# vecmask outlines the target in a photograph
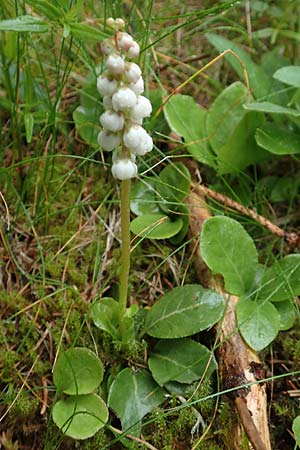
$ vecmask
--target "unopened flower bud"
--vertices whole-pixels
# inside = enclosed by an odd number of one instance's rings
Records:
[[[124,116],[121,114],[117,114],[119,113],[109,110],[103,113],[100,117],[100,122],[104,129],[114,132],[121,131],[124,126]]]
[[[150,116],[152,111],[152,107],[151,103],[146,97],[142,96],[138,96],[137,99],[136,105],[131,109],[130,118],[131,118],[133,122],[142,118],[148,117]]]
[[[126,87],[123,87],[113,94],[112,99],[113,109],[116,111],[123,111],[127,109],[127,108],[131,108],[136,104],[137,98],[135,94],[130,88]]]
[[[98,91],[101,96],[110,96],[114,94],[117,90],[118,88],[118,84],[116,80],[109,80],[106,76],[102,74],[97,79],[97,87]]]
[[[139,95],[143,93],[144,91],[144,82],[142,77],[140,77],[136,83],[131,83],[128,85],[133,92],[137,95]]]
[[[120,55],[114,54],[110,54],[107,59],[106,64],[109,71],[114,74],[121,74],[124,72],[125,68],[125,64],[124,60]]]
[[[140,48],[139,44],[138,43],[134,41],[128,50],[128,57],[133,58],[137,58],[139,56]]]
[[[118,47],[122,50],[127,52],[133,43],[134,41],[132,37],[132,36],[127,33],[123,32],[119,32],[117,35],[117,39]]]
[[[124,133],[123,137],[123,141],[126,147],[130,149],[131,150],[139,146],[140,143],[143,139],[147,133],[145,129],[139,125],[131,125]]]
[[[122,18],[119,18],[115,19],[115,25],[120,29],[121,29],[125,27],[125,22]]]
[[[140,78],[142,73],[140,67],[136,64],[131,62],[131,63],[126,64],[125,70],[125,74],[126,78],[129,83],[136,83]]]
[[[102,42],[101,47],[101,49],[103,53],[103,54],[108,55],[114,52],[115,50],[115,48],[114,43],[112,39],[106,39]]]
[[[98,135],[97,139],[99,144],[102,149],[107,151],[111,151],[115,149],[120,146],[121,142],[121,138],[119,134],[112,133],[106,130],[102,130]]]
[[[137,165],[129,159],[120,159],[113,163],[112,168],[112,175],[116,178],[120,180],[124,180],[134,178],[137,174]]]
[[[107,25],[110,26],[114,26],[115,22],[115,19],[111,17],[109,17],[106,21]]]

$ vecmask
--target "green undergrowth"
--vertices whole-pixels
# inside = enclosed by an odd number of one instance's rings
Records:
[[[113,340],[109,334],[96,328],[91,319],[91,305],[103,297],[117,297],[120,254],[119,187],[110,174],[111,156],[102,154],[95,143],[96,132],[100,129],[98,119],[102,104],[95,96],[95,67],[101,67],[100,42],[75,35],[62,36],[69,30],[40,12],[36,14],[52,24],[46,34],[0,32],[0,194],[1,237],[0,260],[0,415],[0,446],[7,450],[46,450],[147,449],[145,445],[118,435],[109,426],[121,429],[120,420],[112,413],[108,424],[87,441],[77,441],[64,436],[52,421],[52,408],[58,397],[52,378],[52,369],[58,352],[74,346],[88,348],[99,356],[106,371],[104,382],[97,391],[106,401],[110,384],[122,367],[146,368],[148,352],[154,347],[155,339],[148,336],[126,346]],[[286,231],[299,230],[300,183],[299,154],[272,155],[265,161],[240,167],[233,174],[218,169],[216,153],[208,166],[200,158],[193,159],[189,147],[172,128],[163,114],[154,115],[165,97],[221,52],[204,37],[206,32],[217,33],[247,51],[257,66],[269,66],[262,56],[272,50],[290,64],[299,65],[299,26],[296,22],[297,1],[284,2],[252,1],[252,35],[248,29],[244,3],[211,1],[182,3],[174,1],[142,2],[77,2],[60,0],[52,3],[79,7],[79,20],[102,30],[102,18],[110,15],[128,17],[130,26],[145,49],[141,58],[146,80],[146,92],[153,101],[153,117],[144,125],[153,135],[157,149],[140,163],[141,180],[158,182],[161,172],[175,162],[198,169],[204,185],[244,206],[254,210]],[[197,444],[197,450],[232,450],[232,428],[236,420],[232,405],[224,395],[219,399],[220,381],[216,373],[209,379],[191,385],[184,404],[180,395],[168,394],[162,404],[147,415],[143,422],[142,439],[161,450],[185,450]],[[145,314],[168,289],[198,282],[193,256],[194,248],[189,236],[174,244],[169,239],[153,240],[132,235],[132,267],[129,279],[129,300],[141,309],[135,323],[137,334],[143,329]],[[299,370],[300,356],[299,320],[292,328],[279,334],[269,347],[262,352],[267,379],[272,450],[295,449],[291,432],[293,419],[299,414],[299,400],[295,394],[299,388],[298,375],[290,375]],[[220,60],[183,86],[180,92],[208,110],[225,88],[244,79],[232,66],[232,60]],[[254,240],[261,264],[269,266],[281,257],[296,251],[255,221],[240,214],[222,202],[210,198],[208,202],[213,215],[228,215],[241,223]],[[15,18],[34,8],[34,2],[10,1],[0,4],[0,20]],[[73,114],[80,104],[93,111],[92,135]],[[194,340],[212,348],[216,347],[214,332],[209,330],[194,335]],[[299,126],[299,118],[280,116],[286,129],[293,133]],[[281,86],[293,108],[299,109],[298,96],[290,96],[291,88]],[[171,207],[181,213],[182,204],[176,200]],[[299,304],[297,299],[294,306],[299,318]],[[242,450],[249,444],[245,436]],[[282,125],[277,115],[274,123]]]

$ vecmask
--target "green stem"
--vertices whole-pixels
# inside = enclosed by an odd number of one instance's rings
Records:
[[[128,287],[128,283],[130,264],[130,197],[131,179],[121,181],[121,262],[120,285],[120,303],[122,307],[124,314],[126,309],[127,303]]]

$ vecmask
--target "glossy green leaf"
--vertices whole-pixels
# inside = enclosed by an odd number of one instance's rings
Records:
[[[237,73],[240,79],[245,83],[245,77],[244,70],[246,71],[249,79],[250,87],[251,91],[255,98],[258,98],[266,96],[271,92],[272,80],[264,71],[260,66],[254,63],[248,53],[232,41],[213,33],[209,33],[205,35],[208,40],[219,52],[223,52],[228,49],[231,49],[238,57],[228,53],[225,57],[228,62]],[[243,65],[242,67],[241,61]]]
[[[256,351],[260,351],[269,345],[276,337],[280,329],[280,317],[279,313],[273,304],[269,302],[254,302],[248,299],[241,297],[237,305],[237,319],[240,332],[243,337],[249,346]]]
[[[150,355],[148,363],[150,371],[158,384],[162,386],[170,381],[175,381],[183,383],[190,383],[201,378],[204,374],[209,377],[213,371],[217,368],[217,364],[213,355],[207,348],[199,343],[187,338],[183,339],[162,340],[157,343]]]
[[[26,137],[26,142],[29,143],[31,142],[32,138],[33,129],[34,123],[34,117],[32,113],[25,113],[24,116],[24,121]]]
[[[173,164],[169,164],[160,172],[159,176],[156,181],[156,186],[158,194],[158,199],[163,198],[164,203],[171,203],[170,208],[176,211],[176,202],[181,202],[188,194],[190,190],[191,178],[190,173],[186,166],[181,163],[175,163]]]
[[[273,303],[276,308],[280,316],[280,330],[285,331],[289,329],[294,325],[296,318],[296,312],[295,307],[292,301],[288,300],[285,301]]]
[[[93,304],[91,311],[92,319],[95,325],[100,329],[109,333],[112,337],[117,338],[119,337],[119,329],[121,317],[122,309],[120,303],[111,298],[103,298],[100,300]]]
[[[59,355],[53,370],[53,378],[57,391],[72,395],[77,395],[88,394],[94,391],[98,387],[102,380],[103,376],[103,365],[99,358],[90,350],[86,348],[75,347],[61,353]]]
[[[220,148],[224,146],[231,137],[235,129],[247,112],[245,110],[242,105],[248,101],[248,92],[246,86],[242,83],[238,81],[225,88],[212,104],[208,112],[206,124],[210,143],[215,152],[218,154]]]
[[[212,290],[206,289],[199,285],[186,285],[186,286],[174,288],[157,301],[147,314],[144,332],[154,337],[168,339],[186,337],[208,328],[215,324],[222,316],[224,309],[224,300],[219,294]]]
[[[131,222],[130,229],[134,234],[152,239],[166,239],[176,235],[181,229],[183,224],[182,220],[179,218],[173,221],[169,217],[164,214],[160,214],[145,214],[136,218]]]
[[[185,147],[194,158],[203,163],[215,167],[214,159],[209,149],[207,139],[207,133],[205,127],[206,111],[197,105],[193,98],[189,96],[177,94],[172,96],[165,105],[164,112],[166,119],[172,131],[184,138]]]
[[[66,399],[58,401],[54,406],[52,414],[54,423],[61,429],[64,434],[75,439],[86,439],[92,436],[101,428],[105,425],[108,419],[108,410],[103,400],[95,394],[72,396]]]
[[[149,372],[145,370],[134,371],[128,367],[120,372],[110,387],[108,399],[108,403],[120,419],[122,424],[122,430],[131,434],[140,435],[141,422],[142,418],[160,404],[164,399],[164,390],[156,384]]]
[[[258,266],[258,254],[252,239],[239,222],[224,216],[216,216],[205,221],[201,235],[200,248],[201,254],[205,262],[214,274],[221,274],[224,278],[226,291],[233,294],[241,295],[248,291],[253,284],[256,274]]]
[[[273,76],[275,79],[281,81],[281,82],[295,87],[300,88],[300,66],[285,66],[287,67],[282,67],[275,72]]]
[[[25,16],[20,16],[13,19],[5,20],[0,21],[0,31],[5,31],[26,32],[33,32],[44,33],[48,31],[49,29],[48,25],[42,20],[34,16],[28,15],[23,15]]]
[[[98,41],[96,42],[101,41],[109,36],[108,34],[99,29],[86,24],[74,23],[69,23],[70,29],[71,34],[75,37],[78,38],[85,40]]]
[[[130,208],[133,213],[139,216],[145,214],[162,213],[158,205],[158,201],[156,197],[155,184],[155,179],[151,180],[148,179],[146,180],[139,181],[134,184],[131,191],[130,202]]]
[[[260,298],[268,300],[268,301],[277,302],[289,299],[293,300],[298,295],[300,295],[300,254],[291,254],[278,261],[266,270],[261,280],[261,288],[258,294]]]
[[[298,416],[294,419],[293,423],[292,428],[294,434],[295,440],[297,445],[300,446],[300,416]]]
[[[289,115],[295,117],[299,117],[300,115],[300,111],[273,103],[269,102],[251,102],[253,103],[248,103],[244,105],[245,110],[254,111],[267,113],[274,114],[280,114]]]
[[[78,106],[73,113],[73,119],[75,123],[78,132],[81,138],[85,140],[89,145],[95,148],[99,147],[97,140],[97,136],[100,130],[99,120],[99,116],[95,116],[95,109],[88,109],[82,106]]]
[[[274,154],[280,155],[300,153],[300,137],[299,133],[292,132],[286,128],[280,128],[276,123],[266,122],[256,130],[255,137],[257,144],[261,147],[265,149]]]

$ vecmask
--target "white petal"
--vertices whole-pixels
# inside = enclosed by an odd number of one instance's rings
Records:
[[[111,151],[115,149],[120,146],[121,142],[121,138],[119,134],[112,133],[107,131],[108,130],[102,130],[98,135],[97,139],[99,144],[102,149],[107,151]]]
[[[142,73],[140,68],[137,64],[133,63],[127,63],[125,69],[125,74],[126,78],[129,83],[137,83],[137,82],[141,76]]]
[[[117,81],[113,79],[113,80],[108,79],[105,75],[101,74],[97,79],[97,88],[100,95],[103,96],[113,95],[117,90],[118,89],[118,85]]]
[[[137,95],[138,95],[144,92],[144,81],[142,77],[143,76],[141,76],[136,83],[131,83],[128,85],[131,90]]]
[[[105,112],[100,116],[100,122],[104,129],[114,132],[120,131],[123,128],[124,124],[124,116],[113,111],[109,110]]]
[[[125,68],[125,62],[123,58],[119,55],[115,54],[112,54],[108,56],[106,63],[107,68],[111,73],[116,74],[121,74],[124,72]]]
[[[138,43],[134,41],[128,50],[127,55],[128,53],[128,57],[133,58],[137,58],[139,56],[140,48],[139,44]]]
[[[135,105],[131,110],[130,117],[133,122],[138,121],[136,120],[142,119],[151,115],[152,110],[152,106],[150,100],[143,96],[137,96],[137,101]]]
[[[124,180],[134,178],[137,174],[137,165],[129,159],[120,159],[116,161],[115,161],[112,166],[112,175],[116,178],[120,180]]]
[[[123,111],[127,109],[127,108],[131,108],[136,104],[137,98],[135,94],[130,88],[126,87],[123,87],[113,94],[112,99],[113,109],[116,111]]]

